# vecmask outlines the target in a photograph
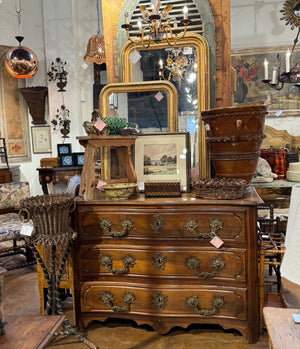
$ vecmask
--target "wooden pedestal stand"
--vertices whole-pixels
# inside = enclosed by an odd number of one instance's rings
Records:
[[[112,182],[110,178],[109,153],[112,146],[116,147],[120,167],[125,174],[128,182],[132,183],[136,183],[136,175],[132,161],[132,147],[134,144],[137,136],[94,136],[76,137],[81,145],[85,147],[85,157],[81,177],[81,184],[79,193],[79,197],[85,194],[88,200],[93,200],[93,193],[96,182],[95,177],[95,170],[96,152],[97,148],[102,147],[102,154],[103,156],[101,170],[101,179],[106,182]]]

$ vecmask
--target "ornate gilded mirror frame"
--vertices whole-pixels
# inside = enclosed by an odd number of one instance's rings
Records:
[[[198,87],[197,91],[198,95],[198,120],[199,128],[198,132],[199,154],[199,175],[203,177],[209,176],[209,162],[207,154],[207,149],[205,139],[205,131],[203,123],[200,116],[202,110],[210,109],[210,96],[209,51],[208,43],[204,37],[196,34],[188,34],[176,44],[171,47],[183,47],[192,46],[195,48],[197,56],[197,77]],[[128,41],[123,47],[121,54],[121,63],[122,81],[127,83],[132,81],[132,64],[129,57],[135,50],[138,51],[147,50],[142,46]],[[148,49],[150,50],[157,49],[157,50],[170,47],[165,39]],[[143,82],[144,85],[147,82]]]
[[[114,93],[143,92],[161,91],[165,91],[168,97],[167,101],[168,113],[168,132],[177,132],[178,108],[178,95],[176,87],[171,83],[167,81],[149,81],[147,82],[138,82],[116,83],[112,83],[105,86],[101,91],[99,98],[99,102],[101,107],[101,111],[103,116],[109,116],[109,96]],[[101,170],[104,175],[104,178],[109,179],[111,174],[110,173],[110,147],[102,147],[101,156],[103,160],[101,163]]]
[[[177,132],[178,108],[178,95],[176,87],[171,83],[167,81],[149,81],[147,82],[135,82],[113,83],[107,85],[102,89],[100,94],[99,101],[101,107],[101,111],[103,116],[109,116],[109,96],[113,93],[143,92],[160,91],[166,91],[168,98],[167,102],[168,110],[168,132]]]

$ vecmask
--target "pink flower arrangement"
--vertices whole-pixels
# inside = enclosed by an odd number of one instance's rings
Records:
[[[259,67],[256,63],[254,57],[248,59],[248,60],[240,58],[235,58],[232,63],[232,65],[236,70],[239,77],[242,78],[244,82],[248,82],[257,79],[257,73],[259,69]]]

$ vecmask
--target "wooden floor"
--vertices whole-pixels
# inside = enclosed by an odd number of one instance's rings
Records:
[[[265,330],[256,344],[248,344],[245,338],[240,335],[238,331],[224,331],[220,326],[191,326],[186,330],[176,328],[166,335],[159,335],[150,328],[145,326],[138,326],[134,323],[129,322],[111,321],[105,324],[97,322],[91,323],[85,334],[91,342],[99,346],[100,349],[194,349],[198,348],[209,349],[245,349],[249,348],[268,349],[268,336]],[[4,280],[4,286],[5,290],[3,303],[5,316],[16,315],[39,315],[39,299],[36,266],[33,266],[6,273]],[[53,349],[76,349],[87,348],[86,345],[80,342],[73,336],[64,337],[60,336],[54,338],[46,347]],[[72,308],[72,299],[70,298],[65,301],[65,314],[72,324],[74,324],[74,316]]]

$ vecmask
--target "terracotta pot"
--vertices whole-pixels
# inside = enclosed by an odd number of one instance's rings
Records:
[[[238,178],[246,180],[248,184],[255,174],[262,141],[265,136],[263,133],[264,129],[265,116],[267,113],[267,106],[259,105],[257,106],[247,106],[237,107],[219,108],[201,112],[201,117],[206,125],[206,140],[209,144],[209,150],[216,172],[217,178]]]
[[[24,98],[26,102],[33,120],[32,123],[35,124],[44,124],[46,123],[45,118],[45,99],[48,93],[48,88],[43,86],[34,86],[36,87],[19,88],[20,92]]]

